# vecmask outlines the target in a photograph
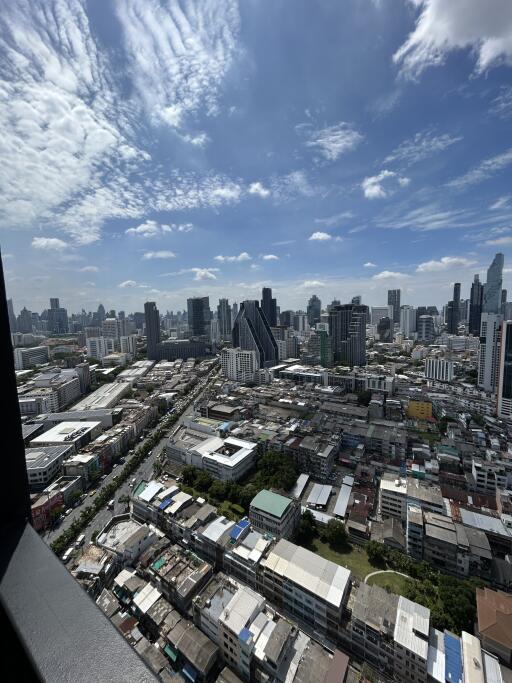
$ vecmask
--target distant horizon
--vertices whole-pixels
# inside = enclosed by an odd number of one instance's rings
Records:
[[[109,308],[139,311],[146,300],[155,300],[160,310],[182,310],[188,297],[198,295],[237,300],[260,298],[261,286],[271,286],[282,309],[302,309],[313,292],[324,302],[361,295],[368,306],[384,305],[387,289],[401,288],[403,304],[443,306],[450,299],[453,282],[460,282],[466,299],[475,273],[483,279],[496,250],[508,255],[512,244],[511,127],[512,119],[512,10],[497,2],[466,2],[462,18],[456,5],[435,0],[347,0],[343,3],[176,2],[172,0],[127,0],[121,3],[88,3],[84,0],[61,0],[57,12],[47,11],[52,2],[36,0],[29,3],[7,3],[0,17],[2,84],[0,91],[0,192],[3,200],[0,232],[7,291],[16,308],[42,311],[55,295],[69,311],[92,310],[101,302]],[[503,288],[512,289],[511,266],[504,271]]]

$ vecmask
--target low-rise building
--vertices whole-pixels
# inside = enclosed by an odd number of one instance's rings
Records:
[[[157,539],[157,535],[153,529],[147,525],[142,525],[130,518],[130,515],[119,515],[112,518],[98,536],[96,542],[98,545],[113,553],[117,558],[121,565],[126,565],[133,564],[142,552]]]
[[[477,612],[477,625],[478,635],[484,649],[499,658],[501,662],[507,666],[512,665],[512,595],[501,591],[494,591],[488,588],[476,588]]]
[[[70,443],[65,445],[41,447],[37,448],[29,448],[25,450],[25,455],[28,479],[30,489],[35,492],[43,489],[60,474],[63,461],[75,451]]]
[[[276,493],[266,490],[261,490],[253,499],[250,504],[249,519],[252,526],[259,532],[270,534],[278,539],[283,538],[291,538],[295,531],[299,523],[301,514],[300,507],[298,502]]]
[[[101,422],[96,421],[86,422],[78,422],[66,421],[58,424],[42,434],[34,438],[28,446],[33,447],[70,445],[76,453],[101,434]]]

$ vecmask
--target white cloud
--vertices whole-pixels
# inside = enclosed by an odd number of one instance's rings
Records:
[[[512,63],[512,4],[507,0],[412,0],[420,12],[414,30],[393,56],[394,62],[400,66],[402,74],[410,78],[417,78],[425,68],[442,64],[451,50],[471,49],[476,56],[476,72],[480,73],[494,66]]]
[[[279,260],[279,257],[277,255],[271,254],[266,254],[262,256],[262,259],[266,261],[275,261]]]
[[[492,100],[490,109],[491,113],[496,115],[503,119],[507,119],[512,117],[512,86],[501,86],[499,94]]]
[[[175,0],[163,2],[141,2],[137,0],[127,0],[116,4],[117,14],[121,25],[125,47],[136,92],[152,118],[175,128],[186,126],[186,116],[204,109],[211,115],[218,110],[218,93],[223,80],[231,65],[236,51],[240,20],[236,3],[232,0],[227,0],[220,5],[213,0],[206,0],[197,6],[180,3]]]
[[[512,245],[512,236],[504,236],[504,237],[488,240],[484,243],[487,245],[492,246],[505,246]]]
[[[332,239],[331,235],[325,232],[319,231],[315,231],[317,232],[312,233],[310,237],[308,239],[311,241],[327,241]]]
[[[369,261],[369,262],[364,263],[364,267],[367,268],[374,268],[378,266],[374,263]]]
[[[409,276],[406,274],[399,272],[385,270],[377,274],[372,277],[373,280],[400,280],[407,279]]]
[[[177,256],[174,252],[167,250],[160,250],[154,251],[145,252],[143,256],[143,260],[167,259],[175,258]]]
[[[324,287],[325,285],[326,284],[318,280],[306,280],[302,283],[301,287],[307,288],[320,287]]]
[[[477,184],[486,180],[512,163],[512,147],[504,152],[493,157],[488,158],[472,169],[465,174],[447,183],[448,187],[462,190],[472,185]]]
[[[327,227],[334,227],[345,221],[354,217],[354,214],[350,211],[345,211],[328,217],[319,219],[319,218],[315,219],[315,223],[320,225],[324,225]]]
[[[79,272],[98,272],[99,270],[100,269],[96,266],[89,265],[91,266],[85,266],[79,269]]]
[[[219,186],[212,189],[212,198],[222,201],[237,201],[240,197],[241,193],[241,189],[239,185],[235,183],[230,183],[230,184]]]
[[[393,194],[400,187],[405,187],[411,182],[409,178],[401,176],[394,171],[382,170],[378,175],[367,177],[362,181],[361,185],[364,195],[367,199],[374,199],[385,198]]]
[[[251,260],[251,256],[246,252],[241,252],[239,255],[231,256],[218,255],[213,258],[220,262],[241,262]]]
[[[249,194],[257,195],[263,198],[267,198],[270,194],[270,190],[265,187],[262,183],[258,181],[259,182],[254,182],[250,184],[248,190]]]
[[[57,251],[62,251],[66,250],[69,246],[69,244],[61,239],[57,238],[39,237],[33,237],[31,245],[32,247],[40,250]]]
[[[137,286],[137,282],[133,280],[127,280],[122,282],[117,286],[120,288],[132,288]]]
[[[319,193],[319,189],[312,186],[306,173],[304,170],[297,170],[283,176],[277,177],[272,180],[272,194],[278,199],[284,201],[292,199],[297,196],[312,197]]]
[[[217,276],[214,274],[219,270],[212,268],[192,268],[188,271],[195,273],[194,280],[216,280]]]
[[[140,236],[147,238],[160,236],[161,234],[172,232],[172,227],[167,224],[161,224],[154,220],[148,220],[143,223],[135,227],[130,228],[125,231],[126,234]]]
[[[406,166],[412,165],[446,149],[456,143],[463,139],[459,136],[452,136],[448,134],[436,134],[431,130],[425,130],[402,142],[384,161],[385,164],[396,162],[401,162]]]
[[[446,271],[455,268],[460,268],[469,267],[475,265],[476,261],[461,257],[444,256],[439,260],[431,260],[426,262],[420,263],[416,269],[416,272],[422,273],[427,272],[435,272]]]
[[[498,198],[489,208],[494,211],[499,210],[504,208],[508,208],[511,199],[511,195],[506,195]]]
[[[329,161],[335,161],[342,155],[356,148],[363,139],[364,136],[355,129],[352,124],[343,121],[334,125],[321,129],[313,130],[311,124],[302,124],[295,129],[300,134],[305,134],[307,138],[306,146],[318,150],[323,157]]]

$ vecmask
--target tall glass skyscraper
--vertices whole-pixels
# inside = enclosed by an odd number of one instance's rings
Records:
[[[503,253],[497,253],[487,271],[487,280],[483,288],[482,312],[499,314],[501,310],[501,298],[504,257]]]

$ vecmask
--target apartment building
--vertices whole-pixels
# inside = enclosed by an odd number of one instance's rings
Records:
[[[299,502],[267,490],[261,490],[253,499],[250,504],[249,517],[250,523],[259,532],[270,534],[278,539],[283,538],[291,538],[300,521],[301,512]]]
[[[486,495],[495,496],[498,489],[506,489],[508,480],[506,468],[504,463],[490,461],[477,458],[473,458],[471,471],[474,481],[474,485],[476,492]]]
[[[72,444],[66,445],[32,448],[27,448],[25,451],[26,465],[29,484],[31,491],[40,491],[53,481],[61,471],[62,464],[65,458],[73,454],[74,450]]]
[[[36,346],[38,347],[26,348],[15,348],[14,353],[15,369],[19,371],[24,370],[49,362],[49,348],[46,346]]]
[[[407,681],[413,683],[427,683],[427,664],[429,644],[430,610],[399,595],[394,631],[394,666],[395,674],[400,681]]]

